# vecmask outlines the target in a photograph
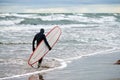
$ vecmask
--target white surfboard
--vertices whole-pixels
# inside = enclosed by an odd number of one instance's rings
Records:
[[[37,62],[46,55],[49,51],[49,50],[44,41],[45,40],[42,40],[35,50],[30,56],[28,62],[29,65],[31,66]],[[46,38],[50,46],[53,47],[58,40],[61,34],[61,29],[57,26],[56,26],[48,32],[46,36]]]

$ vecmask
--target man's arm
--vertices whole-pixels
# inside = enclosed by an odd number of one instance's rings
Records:
[[[36,36],[35,36],[32,42],[32,50],[34,51],[35,50],[35,46]]]
[[[51,49],[51,47],[48,42],[44,34],[44,41],[47,46],[49,49],[50,51]]]

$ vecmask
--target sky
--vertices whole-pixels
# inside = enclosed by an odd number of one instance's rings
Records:
[[[0,0],[0,13],[8,12],[23,13],[120,13],[120,0]]]

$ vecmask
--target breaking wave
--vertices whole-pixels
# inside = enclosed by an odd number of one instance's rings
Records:
[[[11,43],[0,42],[1,45],[14,45],[25,44],[30,44],[32,43],[27,43],[23,42],[19,43],[15,43],[9,42]]]

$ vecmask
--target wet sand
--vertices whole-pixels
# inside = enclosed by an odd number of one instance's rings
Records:
[[[73,62],[69,63],[67,67],[61,70],[55,71],[50,72],[48,73],[44,76],[44,80],[120,80],[120,65],[115,65],[114,63],[118,60],[120,59],[120,52],[112,52],[114,53],[106,54],[100,54],[87,57],[84,57],[78,60],[74,60]]]

